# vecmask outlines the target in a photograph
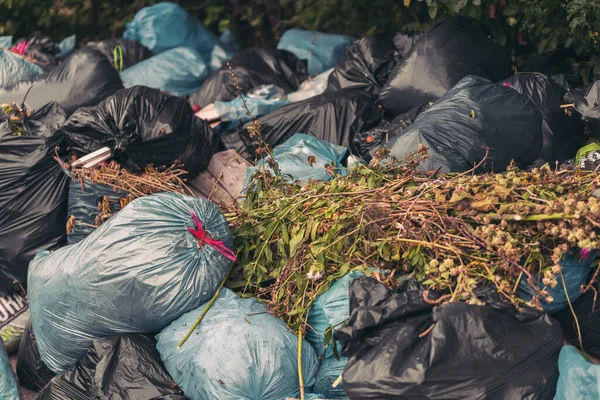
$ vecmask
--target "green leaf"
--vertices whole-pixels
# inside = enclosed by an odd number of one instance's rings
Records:
[[[285,223],[282,223],[281,226],[282,234],[282,238],[285,244],[289,244],[290,240],[288,231],[287,226]]]
[[[438,7],[436,0],[426,0],[426,2],[428,10],[429,15],[431,19],[435,19],[436,15],[437,15]]]
[[[468,0],[457,0],[455,4],[454,5],[454,12],[457,13],[461,10],[468,4]]]
[[[304,238],[305,232],[305,228],[301,228],[297,233],[293,235],[290,241],[290,257],[292,257],[296,255],[297,249],[299,245],[300,245]]]
[[[342,265],[340,268],[340,276],[343,276],[347,274],[350,268],[350,264],[351,263],[347,262],[343,264]]]
[[[519,9],[518,4],[514,3],[512,3],[505,9],[503,11],[504,16],[514,16],[518,13]]]
[[[472,0],[472,4],[475,6],[480,6],[481,4],[481,0]]]

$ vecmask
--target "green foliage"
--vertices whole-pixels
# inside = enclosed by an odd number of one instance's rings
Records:
[[[411,31],[423,31],[432,24],[456,14],[466,15],[481,22],[491,36],[512,54],[516,64],[521,64],[534,53],[561,48],[570,48],[576,52],[575,72],[587,80],[600,70],[600,53],[598,43],[600,28],[600,0],[377,0],[206,0],[201,2],[190,0],[173,0],[195,14],[217,34],[230,27],[242,46],[274,46],[285,30],[293,27],[352,35],[358,37],[380,32]],[[158,3],[160,0],[131,0],[127,2],[100,0],[0,0],[0,34],[11,34],[21,38],[37,29],[59,40],[75,32],[81,44],[93,39],[121,36],[126,22],[142,7]]]

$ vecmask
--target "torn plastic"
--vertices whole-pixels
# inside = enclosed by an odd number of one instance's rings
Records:
[[[131,21],[126,23],[124,38],[137,41],[147,48],[155,55],[177,47],[189,47],[198,52],[207,63],[210,58],[213,49],[218,43],[217,37],[209,30],[194,16],[189,13],[180,5],[168,2],[162,2],[158,4],[140,9]]]
[[[503,81],[503,85],[508,86],[527,96],[542,113],[543,117],[542,124],[543,144],[539,164],[547,163],[554,168],[557,161],[560,163],[574,156],[579,148],[585,144],[586,140],[581,123],[576,118],[568,116],[561,107],[566,88],[555,80],[545,75],[538,73],[518,73]]]
[[[216,205],[208,200],[172,193],[162,193],[137,199],[108,220],[81,242],[58,250],[51,254],[47,252],[40,253],[30,265],[29,280],[29,296],[32,322],[42,360],[54,372],[61,372],[74,366],[75,362],[84,356],[93,339],[122,333],[155,332],[159,331],[183,314],[200,306],[211,298],[228,271],[230,259],[214,247],[205,243],[200,246],[198,240],[187,228],[197,229],[192,212],[202,221],[203,229],[215,240],[221,240],[227,249],[233,249],[233,240],[227,221]]]
[[[283,321],[269,314],[264,305],[251,298],[241,298],[225,287],[205,315],[202,321],[180,350],[176,348],[205,307],[202,307],[185,314],[157,335],[157,348],[167,370],[187,395],[193,399],[217,399],[224,400],[245,399],[278,400],[289,398],[299,398],[300,393],[298,375],[298,337],[290,331]],[[312,387],[318,366],[317,355],[306,340],[302,346],[302,369],[305,387]]]
[[[262,85],[273,84],[281,88],[287,93],[297,90],[300,83],[307,79],[306,61],[300,59],[291,53],[283,50],[247,49],[234,56],[229,62],[242,93],[246,93],[252,89]],[[190,104],[204,107],[217,101],[230,101],[238,96],[237,89],[228,66],[224,65],[209,76],[200,89],[190,96]]]
[[[55,375],[42,361],[37,346],[37,342],[30,320],[25,329],[24,335],[19,348],[16,365],[16,370],[20,385],[32,391],[39,391],[45,387]]]
[[[22,81],[31,80],[44,74],[44,70],[37,65],[28,61],[21,55],[5,50],[0,50],[0,87],[9,87],[17,84]]]
[[[25,330],[30,318],[29,308],[27,298],[19,293],[17,292],[0,297],[0,337],[4,343],[5,349],[9,354],[17,350],[24,335]]]
[[[369,94],[378,95],[386,82],[392,69],[395,65],[396,61],[394,56],[396,51],[393,36],[386,34],[381,34],[373,36],[368,36],[358,40],[347,48],[345,53],[337,63],[333,72],[329,77],[326,91],[335,91],[343,89],[353,89],[362,90]]]
[[[555,392],[558,375],[557,361],[563,342],[559,325],[544,314],[526,308],[522,315],[512,306],[492,297],[485,298],[489,305],[480,306],[457,302],[435,305],[425,301],[423,288],[414,280],[406,282],[393,292],[383,284],[371,278],[359,278],[350,283],[350,319],[347,327],[340,329],[334,336],[344,344],[344,350],[349,359],[343,374],[343,386],[350,399],[445,399],[484,399],[494,400],[517,399],[552,399]]]
[[[290,29],[283,34],[279,41],[277,48],[281,50],[286,50],[294,54],[300,59],[307,60],[308,72],[311,75],[316,75],[334,67],[338,61],[344,54],[346,48],[354,42],[356,38],[344,35],[330,34],[314,31],[308,31],[297,29]]]
[[[116,397],[121,400],[139,400],[143,399],[162,400],[184,400],[188,399],[178,387],[163,366],[156,348],[156,341],[151,335],[135,334],[115,336],[94,340],[85,357],[78,361],[74,368],[52,379],[50,383],[37,395],[36,400],[110,400]]]
[[[52,102],[56,102],[69,116],[78,108],[86,106],[94,106],[123,87],[121,80],[118,73],[105,56],[92,49],[81,49],[75,53],[40,80],[32,82],[22,82],[15,86],[0,90],[0,104],[6,103],[10,104],[14,102],[20,105],[24,100],[31,109],[37,110]]]
[[[0,341],[0,398],[4,400],[20,400],[18,388],[12,368],[9,361],[7,353],[1,340]]]
[[[132,40],[120,38],[97,41],[87,43],[85,47],[93,49],[103,54],[110,62],[116,70],[120,72],[127,69],[152,56],[152,53],[145,47],[141,44]]]
[[[395,116],[414,107],[436,99],[442,96],[463,78],[469,75],[475,75],[496,82],[508,77],[512,74],[510,59],[501,47],[481,32],[472,19],[462,16],[455,16],[433,26],[417,40],[409,53],[393,70],[379,97],[380,103],[391,116]]]
[[[321,94],[325,92],[327,85],[328,79],[334,69],[330,69],[314,77],[310,77],[301,84],[297,91],[289,93],[287,96],[288,102],[296,102],[304,100]]]
[[[513,159],[518,167],[525,168],[538,158],[542,147],[542,114],[527,97],[508,87],[493,83],[482,77],[469,76],[463,79],[427,110],[421,113],[411,126],[401,131],[397,139],[389,145],[391,155],[400,160],[417,151],[420,145],[425,145],[428,149],[429,157],[419,165],[419,169],[427,171],[462,172],[469,170],[485,159],[476,172],[503,172]],[[486,149],[490,150],[486,159]]]
[[[140,86],[121,90],[95,107],[81,108],[69,118],[61,129],[70,148],[86,155],[107,146],[112,150],[114,159],[123,166],[133,171],[143,170],[149,163],[157,166],[170,165],[178,159],[189,173],[189,177],[193,178],[206,168],[219,145],[219,141],[206,121],[196,118],[190,106],[184,99],[164,94],[158,90]]]
[[[580,115],[583,122],[589,130],[591,136],[600,140],[600,81],[595,81],[584,86],[571,89],[569,89],[565,95],[564,100],[564,104],[572,104],[576,112]]]
[[[374,103],[372,97],[360,91],[345,90],[336,92],[326,92],[320,95],[295,103],[289,104],[259,119],[263,138],[270,146],[277,146],[299,132],[313,136],[320,140],[347,147],[351,144],[355,133],[370,129],[378,124],[383,115],[383,110]],[[257,145],[249,135],[247,127],[238,132],[248,149],[250,154],[254,154]]]
[[[54,104],[50,104],[26,117],[22,125],[21,136],[13,136],[5,115],[0,124],[0,209],[0,295],[4,295],[13,290],[18,282],[26,286],[28,265],[38,250],[59,248],[65,241],[66,204],[68,187],[68,180],[54,159],[55,149],[61,142],[63,137],[57,130],[65,121],[64,111]]]
[[[209,72],[208,67],[203,60],[200,54],[191,48],[179,47],[161,53],[141,62],[134,66],[123,71],[120,75],[124,86],[127,88],[139,85],[157,89],[178,96],[185,96],[194,92],[199,89],[203,82],[208,76]]]

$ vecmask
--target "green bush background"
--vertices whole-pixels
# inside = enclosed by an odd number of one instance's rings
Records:
[[[357,37],[379,32],[420,31],[434,23],[455,14],[464,14],[482,22],[491,36],[512,54],[516,64],[520,64],[534,53],[561,48],[573,49],[577,54],[572,61],[575,72],[587,80],[600,71],[600,36],[600,0],[342,0],[175,0],[217,33],[230,27],[241,46],[273,46],[284,31],[292,27],[353,35]],[[120,36],[126,24],[140,8],[160,2],[156,0],[107,1],[103,0],[0,0],[0,34],[23,37],[35,30],[40,30],[58,40],[76,32],[79,44],[95,39]]]

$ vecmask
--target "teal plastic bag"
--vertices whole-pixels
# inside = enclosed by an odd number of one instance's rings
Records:
[[[573,346],[568,345],[563,347],[560,353],[558,362],[559,376],[556,393],[554,400],[594,400],[600,398],[600,365],[593,364],[585,360],[579,351]]]
[[[5,400],[19,400],[20,398],[17,385],[13,371],[9,361],[8,356],[5,349],[1,339],[0,340],[0,399]]]
[[[0,50],[0,87],[7,87],[15,85],[20,82],[25,81],[32,80],[36,77],[41,76],[44,72],[42,68],[36,64],[29,62],[22,56],[7,50]]]
[[[317,298],[309,310],[307,322],[312,329],[307,329],[306,339],[313,347],[321,359],[320,366],[312,392],[324,394],[325,398],[347,398],[343,388],[341,382],[335,387],[332,387],[342,373],[347,363],[347,357],[339,356],[339,361],[335,356],[333,350],[333,343],[328,343],[326,349],[325,336],[326,330],[331,326],[336,330],[342,327],[343,323],[349,318],[350,312],[349,287],[352,280],[365,275],[359,271],[352,271],[332,284],[328,290]],[[340,349],[338,345],[338,354]]]
[[[178,47],[164,52],[144,60],[133,66],[122,71],[120,75],[123,82],[124,87],[128,88],[139,85],[162,90],[171,94],[179,96],[184,96],[195,92],[202,84],[209,74],[208,68],[203,59],[194,49],[182,47]]]
[[[153,53],[158,54],[177,47],[189,47],[198,52],[207,62],[210,58],[214,48],[219,42],[218,38],[209,30],[194,16],[190,14],[180,5],[168,2],[162,2],[155,5],[143,8],[137,12],[132,21],[127,23],[123,37],[127,39],[138,41]]]
[[[251,298],[242,299],[229,289],[223,289],[194,332],[180,350],[176,350],[179,343],[202,312],[204,307],[199,308],[184,315],[157,335],[157,348],[168,372],[185,394],[193,400],[217,399],[222,400],[282,400],[289,397],[298,398],[300,393],[297,367],[298,339],[288,328],[283,321],[269,314],[264,305]],[[306,340],[302,348],[302,364],[305,387],[312,387],[318,366],[317,355]]]
[[[32,324],[41,358],[52,371],[59,373],[71,367],[84,355],[94,339],[124,333],[156,333],[185,313],[202,305],[213,296],[229,269],[230,259],[214,247],[198,240],[188,229],[197,229],[192,213],[197,216],[212,239],[222,241],[226,248],[233,249],[233,239],[226,220],[216,205],[208,200],[172,193],[163,193],[136,199],[77,244],[61,248],[53,253],[39,253],[29,266],[28,287]]]
[[[241,98],[237,98],[228,102],[220,101],[216,101],[214,104],[215,109],[223,122],[228,124],[227,129],[235,129],[240,123],[244,124],[251,121],[244,106],[244,102]],[[276,110],[284,105],[289,104],[287,100],[274,99],[272,100],[246,97],[245,99],[247,107],[252,115],[257,118]]]
[[[298,180],[302,182],[307,182],[311,180],[327,181],[333,179],[333,176],[327,171],[328,165],[335,171],[343,176],[347,173],[345,163],[349,153],[347,148],[324,141],[318,139],[313,136],[297,133],[280,145],[273,148],[273,155],[279,166],[281,173],[294,181]],[[257,168],[267,168],[263,160],[259,160],[256,167],[249,167],[247,171],[245,187],[247,188],[251,183],[252,177]]]
[[[329,34],[313,31],[308,31],[297,29],[291,29],[284,33],[279,42],[277,48],[282,50],[286,50],[294,54],[300,59],[304,59],[308,61],[308,71],[310,75],[317,75],[331,68],[334,68],[339,59],[344,55],[346,48],[357,39],[350,36],[333,34]]]

